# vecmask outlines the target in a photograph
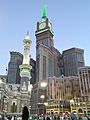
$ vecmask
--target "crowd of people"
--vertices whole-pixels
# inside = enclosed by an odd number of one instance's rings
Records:
[[[40,116],[29,116],[29,112],[27,107],[25,105],[24,109],[23,107],[22,116],[3,116],[5,115],[0,116],[0,120],[90,120],[90,117],[87,115],[86,114],[82,115],[76,115],[74,112],[69,115],[68,114],[64,114],[63,116],[54,115],[56,116],[53,115],[49,116],[51,115],[46,115],[42,116],[44,115]]]

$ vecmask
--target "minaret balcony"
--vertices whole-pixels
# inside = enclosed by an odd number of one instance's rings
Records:
[[[31,40],[27,39],[25,39],[23,40],[24,46],[30,46],[31,42],[32,44]]]
[[[31,71],[32,67],[32,66],[25,64],[23,64],[19,66],[20,70],[21,71],[26,70],[27,71]]]

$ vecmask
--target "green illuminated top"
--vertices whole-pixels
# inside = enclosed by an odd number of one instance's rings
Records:
[[[46,5],[44,5],[43,10],[42,18],[46,18]]]

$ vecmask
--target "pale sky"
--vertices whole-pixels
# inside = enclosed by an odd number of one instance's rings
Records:
[[[6,68],[10,59],[10,55],[9,51],[17,51],[21,53],[23,53],[23,40],[27,31],[31,32],[30,33],[30,37],[32,41],[32,43],[30,53],[33,59],[34,58],[35,60],[36,54],[36,50],[35,48],[36,44],[35,33],[37,20],[38,21],[41,19],[42,15],[42,9],[45,4],[47,7],[47,16],[50,20],[52,22],[54,34],[54,45],[62,54],[62,51],[73,47],[80,48],[84,49],[85,63],[88,66],[90,66],[90,0],[0,0],[0,47],[0,75],[5,74],[6,74]]]

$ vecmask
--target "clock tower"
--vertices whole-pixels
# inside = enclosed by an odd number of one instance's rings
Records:
[[[35,102],[35,106],[33,106],[34,111],[36,110],[37,112],[35,113],[41,112],[39,109],[39,111],[38,110],[38,105],[40,105],[36,103],[46,102],[47,97],[44,98],[42,102],[40,96],[40,95],[44,94],[41,92],[44,91],[46,89],[47,92],[44,93],[45,96],[47,96],[46,93],[47,95],[49,91],[47,91],[47,87],[42,90],[40,89],[42,89],[40,85],[41,81],[49,83],[48,82],[48,78],[50,77],[52,78],[53,76],[60,77],[61,73],[61,65],[60,63],[61,59],[61,55],[59,51],[54,47],[54,40],[53,38],[54,34],[52,28],[52,24],[48,18],[47,19],[46,13],[46,9],[44,6],[43,11],[43,13],[41,18],[39,22],[37,22],[37,25],[35,33],[36,39],[36,84],[34,88],[33,86],[33,90],[34,90],[36,91],[32,93],[35,93],[34,98],[36,97]]]
[[[52,29],[52,24],[48,18],[47,19],[46,12],[46,7],[44,7],[43,10],[42,17],[40,21],[38,23],[37,21],[36,33],[35,31],[36,41],[36,79],[37,83],[39,81],[46,81],[49,79],[47,78],[54,75],[54,70],[53,59],[52,61],[53,54],[52,49],[54,45],[53,38],[54,35]],[[49,65],[51,65],[51,68],[49,68]]]
[[[43,44],[49,47],[53,46],[53,36],[52,25],[49,19],[47,18],[46,13],[46,7],[44,7],[43,10],[43,12],[41,20],[38,22],[37,21],[37,26],[35,34],[36,36],[36,44],[41,43],[39,44]],[[46,43],[45,44],[45,42],[46,42]]]

